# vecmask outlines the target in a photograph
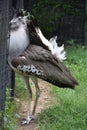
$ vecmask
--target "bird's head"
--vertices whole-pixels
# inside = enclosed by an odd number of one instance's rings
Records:
[[[26,27],[27,25],[27,19],[29,22],[29,15],[25,15],[25,12],[22,10],[18,11],[15,11],[12,19],[9,23],[10,28],[10,32],[12,30],[16,30],[20,28],[21,26]]]

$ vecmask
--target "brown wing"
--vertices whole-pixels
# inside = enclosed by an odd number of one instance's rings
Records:
[[[64,87],[74,88],[76,84],[78,84],[74,77],[71,74],[67,68],[59,61],[52,55],[51,54],[48,50],[46,50],[39,46],[34,45],[30,45],[29,48],[28,48],[18,57],[13,59],[12,64],[15,68],[23,74],[28,75],[32,75],[42,79],[51,83],[59,87],[66,88]]]
[[[27,28],[29,31],[29,33],[30,43],[36,45],[40,46],[50,51],[48,47],[49,46],[44,45],[41,40],[35,29],[36,28],[38,28],[38,23],[36,19],[32,17],[32,19],[31,20],[27,20]]]

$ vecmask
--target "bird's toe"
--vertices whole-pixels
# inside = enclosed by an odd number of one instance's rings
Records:
[[[27,117],[26,119],[22,119],[21,124],[21,125],[25,125],[29,124],[33,119],[34,121],[34,117],[32,116]]]

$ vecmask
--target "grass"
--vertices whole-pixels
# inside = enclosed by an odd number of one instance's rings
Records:
[[[16,106],[14,102],[12,101],[11,100],[10,94],[11,92],[10,88],[7,88],[6,91],[6,98],[5,107],[4,120],[4,130],[16,130],[17,126],[16,123],[18,119],[17,114],[15,114],[16,110],[15,112],[16,108]],[[0,130],[1,130],[1,129],[0,128]]]
[[[65,89],[63,89],[52,86],[52,91],[55,96],[56,100],[57,98],[56,106],[49,108],[45,110],[44,111],[44,112],[40,114],[39,119],[39,130],[87,130],[87,50],[86,50],[83,48],[78,46],[76,47],[68,48],[67,51],[67,59],[64,64],[65,64],[76,78],[78,80],[79,84],[76,88],[75,90]]]
[[[69,69],[76,78],[78,80],[79,84],[76,88],[75,90],[68,89],[64,89],[58,88],[52,85],[52,92],[55,98],[56,98],[54,102],[54,106],[47,109],[42,112],[39,116],[39,130],[87,130],[87,50],[79,46],[75,47],[67,48],[67,59],[64,63]],[[25,100],[26,98],[26,89],[25,84],[18,74],[16,77],[16,96],[17,98]],[[14,125],[8,126],[12,129],[13,129]],[[13,112],[13,108],[14,108],[13,106],[12,110]],[[32,83],[31,85],[33,86]],[[56,104],[55,102],[56,100]]]
[[[25,83],[22,77],[23,76],[18,75],[17,73],[16,76],[16,83],[15,83],[16,85],[15,90],[15,94],[17,98],[24,100],[26,97],[26,88]]]

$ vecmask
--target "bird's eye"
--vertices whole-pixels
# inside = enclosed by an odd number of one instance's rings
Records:
[[[18,17],[19,20],[23,19],[21,18],[23,17]]]

